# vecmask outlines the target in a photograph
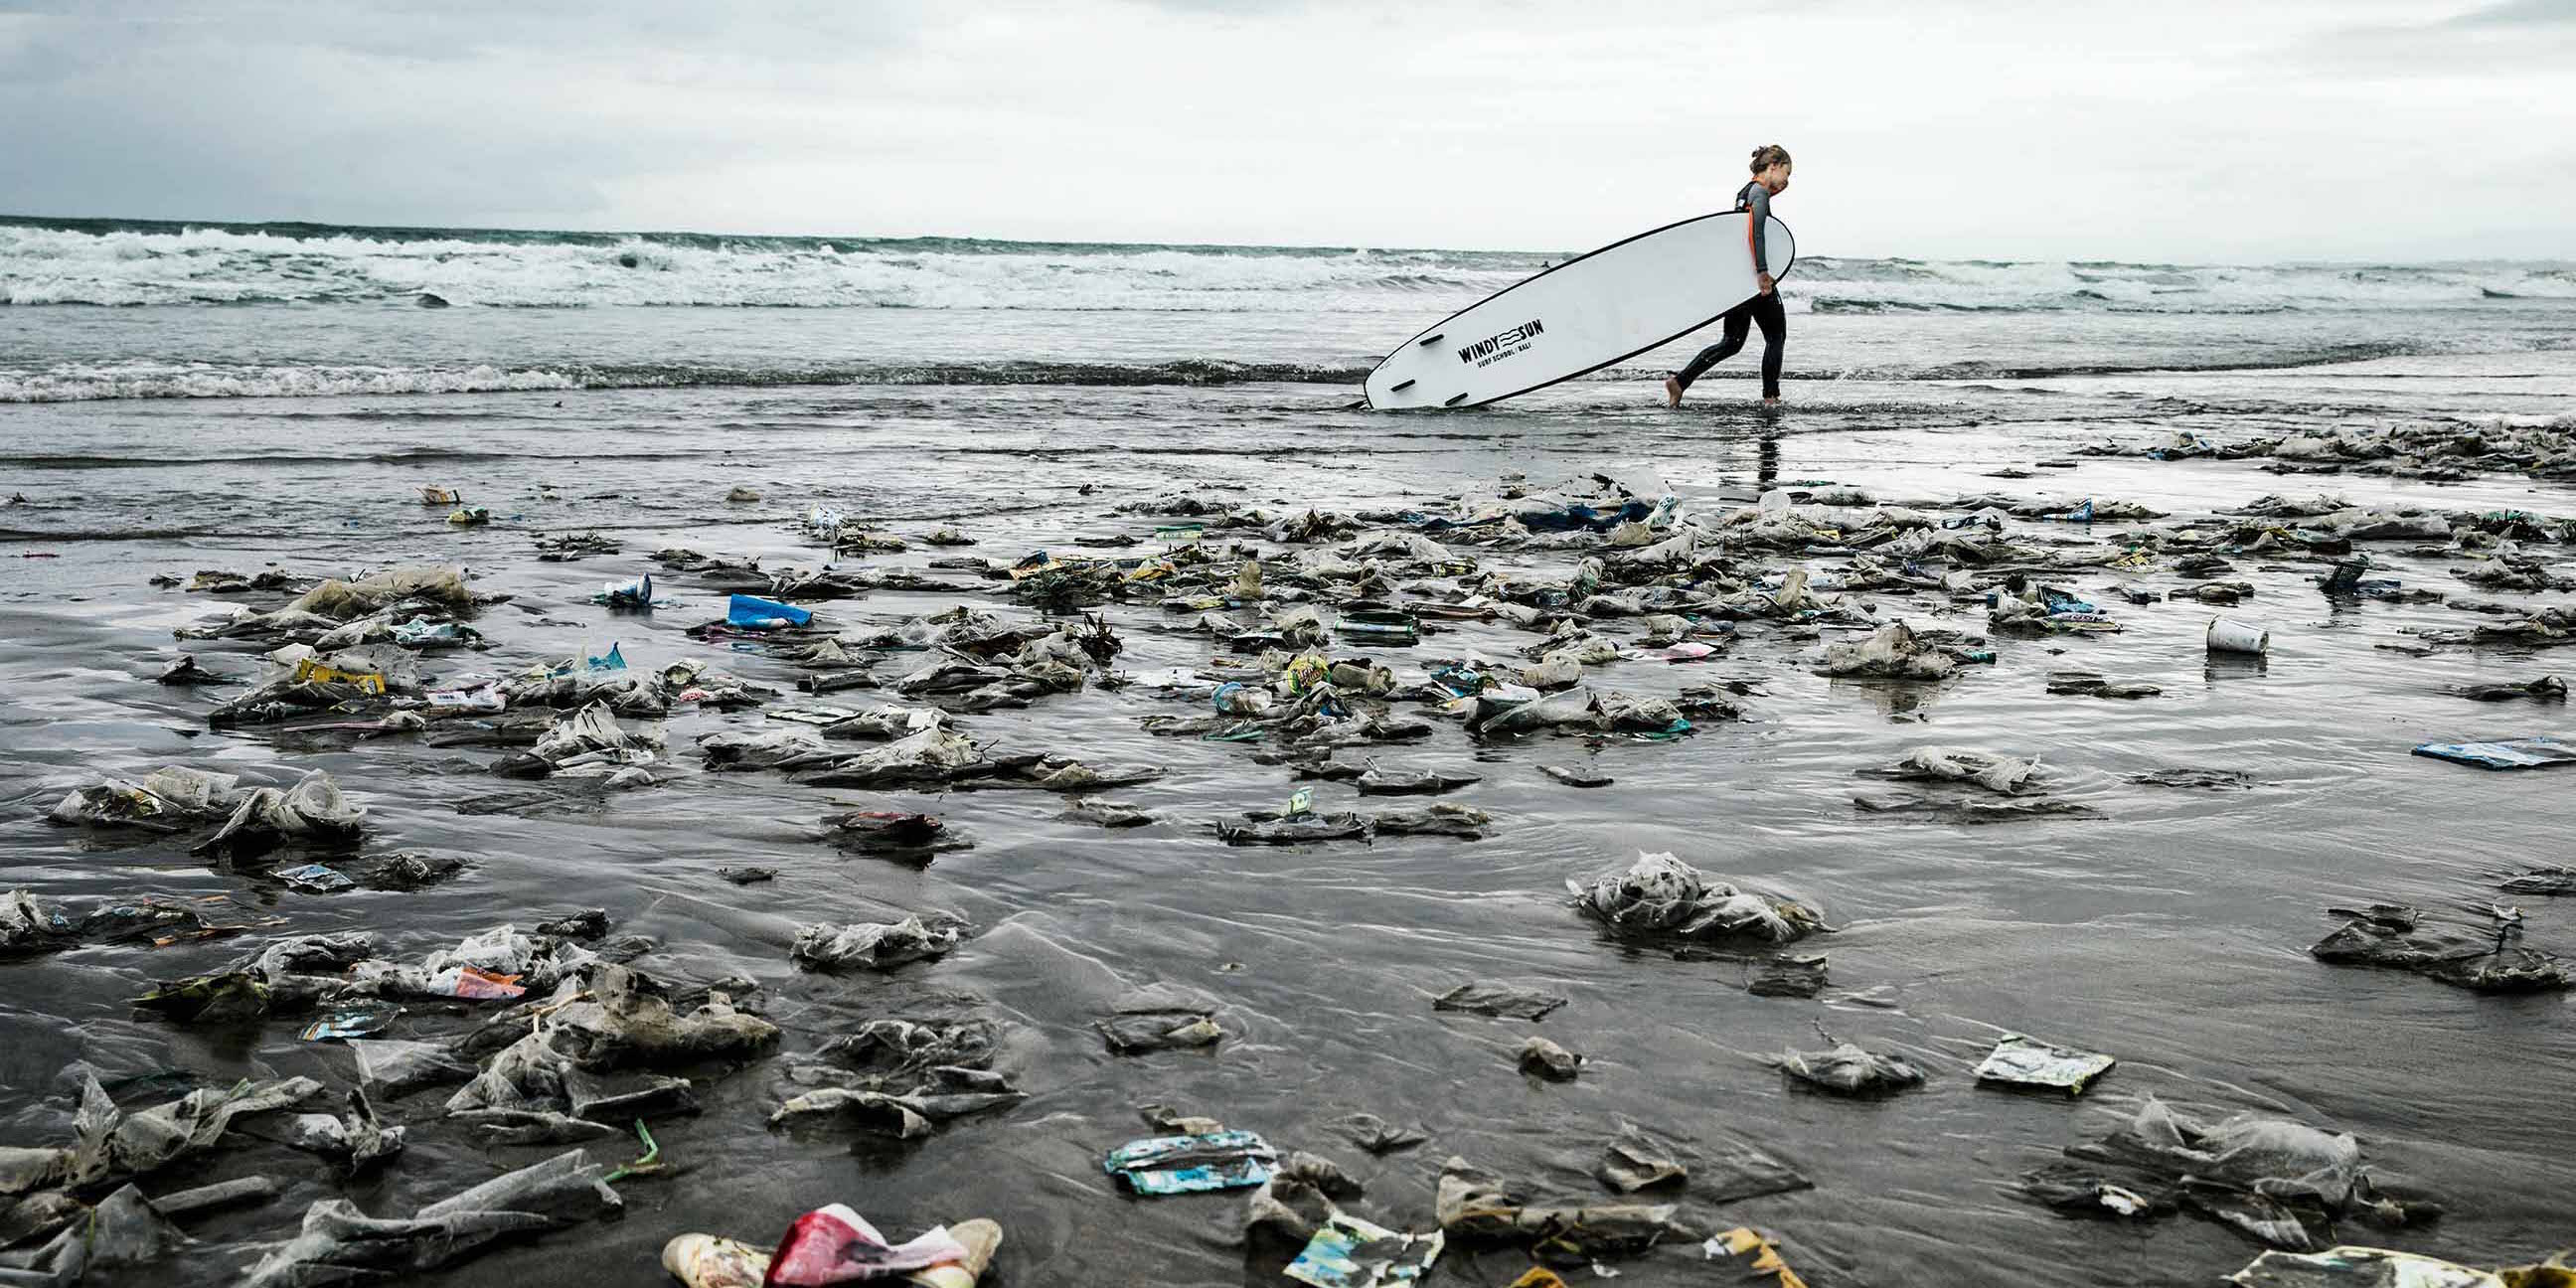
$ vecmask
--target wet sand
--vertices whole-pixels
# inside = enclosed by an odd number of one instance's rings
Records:
[[[1337,386],[734,389],[94,404],[5,413],[22,441],[0,487],[31,500],[0,515],[0,865],[43,899],[210,898],[280,934],[370,929],[406,958],[481,930],[594,906],[660,945],[636,966],[681,980],[755,979],[784,1053],[699,1086],[704,1113],[654,1124],[677,1174],[622,1182],[627,1216],[492,1253],[444,1276],[656,1283],[661,1242],[693,1229],[766,1242],[806,1208],[846,1201],[899,1238],[939,1221],[991,1215],[1009,1232],[990,1284],[1275,1282],[1282,1257],[1245,1255],[1239,1195],[1128,1199],[1098,1166],[1155,1101],[1338,1159],[1368,1187],[1354,1211],[1425,1229],[1441,1159],[1455,1154],[1549,1192],[1606,1198],[1589,1170],[1621,1122],[1704,1142],[1740,1138],[1798,1166],[1814,1189],[1684,1210],[1697,1226],[1761,1225],[1811,1284],[2209,1283],[2260,1249],[2189,1216],[2137,1227],[2063,1219],[2012,1196],[2014,1178],[2120,1123],[2149,1095],[2202,1112],[2264,1111],[2359,1136],[2368,1165],[2449,1205],[2437,1226],[2344,1236],[2496,1265],[2565,1243],[2576,1134],[2552,1099],[2576,1050],[2565,994],[2494,998],[2309,958],[2331,905],[2390,900],[2448,912],[2495,901],[2498,872],[2565,859],[2566,781],[2551,771],[2497,775],[2408,755],[2417,742],[2571,732],[2563,704],[2464,702],[2443,689],[2565,669],[2549,654],[2457,646],[2420,658],[2374,646],[2471,624],[2446,605],[2328,601],[2314,561],[2232,556],[2255,596],[2236,608],[2118,601],[2111,586],[2188,587],[2171,569],[2051,578],[2099,601],[2125,628],[2107,637],[1997,638],[1995,661],[1938,684],[1835,681],[1811,672],[1819,640],[1757,621],[1713,661],[1591,667],[1595,686],[1656,695],[1725,677],[1753,681],[1745,715],[1676,741],[1474,740],[1446,721],[1428,742],[1342,755],[1484,778],[1441,799],[1490,812],[1491,837],[1232,848],[1209,825],[1304,786],[1245,746],[1148,735],[1137,719],[1199,708],[1099,686],[959,719],[980,743],[1166,768],[1159,782],[1103,793],[1158,815],[1131,831],[1066,822],[1051,792],[848,792],[699,767],[700,735],[779,727],[760,712],[673,712],[655,786],[605,795],[558,783],[559,806],[469,815],[456,802],[526,785],[492,777],[494,753],[392,737],[345,745],[204,723],[220,696],[151,682],[176,651],[245,675],[256,649],[171,639],[224,606],[145,579],[211,567],[324,575],[409,562],[460,563],[504,603],[476,618],[490,651],[430,656],[439,682],[617,644],[638,669],[699,657],[749,680],[792,688],[797,668],[683,635],[725,601],[643,556],[666,545],[778,565],[819,563],[794,518],[819,503],[911,539],[953,525],[1003,561],[1091,536],[1152,533],[1115,504],[1179,492],[1277,508],[1426,509],[1503,476],[1651,480],[1712,519],[1777,483],[1825,479],[1897,502],[1975,494],[2138,501],[2173,515],[2147,524],[2013,523],[2040,544],[2175,527],[2272,493],[2470,510],[2570,511],[2564,488],[2496,474],[2456,483],[2265,474],[2257,463],[2092,458],[2021,481],[1980,475],[2189,428],[2221,440],[2355,418],[2494,413],[2479,373],[2377,366],[2329,380],[2315,371],[2186,384],[2144,374],[2000,387],[1832,384],[1772,425],[1714,383],[1681,415],[1576,385],[1487,414],[1396,421],[1340,411]],[[127,997],[242,956],[252,939],[165,948],[93,947],[5,965],[0,1143],[67,1141],[79,1061],[112,1079],[174,1069],[207,1083],[272,1071],[349,1085],[347,1053],[297,1040],[294,1023],[196,1027],[137,1017]],[[305,894],[189,856],[186,843],[53,829],[40,816],[76,784],[167,763],[279,785],[322,767],[369,811],[364,855],[405,848],[464,858],[465,876],[423,891]],[[765,1130],[790,1060],[866,1019],[966,1012],[1000,1021],[1021,1104],[908,1143]],[[1748,995],[1742,966],[1624,948],[1571,908],[1562,882],[1623,867],[1647,849],[1820,906],[1833,984],[1813,1001]],[[292,1182],[280,1202],[205,1220],[177,1281],[221,1282],[323,1196],[399,1212],[555,1150],[477,1148],[441,1124],[435,1091],[387,1107],[413,1130],[409,1153],[354,1188],[318,1159],[250,1144],[157,1178],[152,1191],[258,1170]],[[1964,826],[1861,814],[1862,769],[1936,743],[2040,757],[2052,793],[2103,817]],[[812,975],[787,961],[796,926],[942,910],[972,924],[953,955],[884,974]],[[1210,1051],[1113,1056],[1090,1025],[1123,989],[1160,981],[1216,993],[1228,1038]],[[2078,1101],[1980,1090],[1969,1071],[2005,1030],[2118,1056],[2120,1066]],[[1816,1046],[1818,1026],[1926,1070],[1921,1090],[1866,1103],[1794,1090],[1766,1057]],[[974,843],[919,868],[836,852],[817,820],[850,808],[929,809]],[[1204,664],[1218,649],[1153,604],[1108,605],[1122,672]],[[1539,985],[1572,1001],[1538,1024],[1432,1012],[1431,997],[1477,977]],[[1373,656],[1411,681],[1436,657],[1517,657],[1535,634],[1466,621]],[[872,628],[963,603],[1028,615],[993,594],[882,593],[814,607],[837,625]],[[2375,542],[2373,574],[2460,596],[2459,561]],[[1357,1110],[1430,1129],[1422,1148],[1373,1159],[1332,1127]],[[2201,632],[2221,610],[2275,632],[2265,665],[2210,658]],[[1512,1056],[1534,1030],[1591,1059],[1570,1085],[1524,1077]],[[2126,776],[2172,765],[2246,770],[2260,785],[2231,793],[2158,789]],[[2047,693],[2048,672],[2080,668],[2164,690],[2127,703]],[[2531,947],[2576,955],[2576,904],[2523,898]],[[1527,1256],[1456,1247],[1435,1272],[1446,1282],[1506,1284]],[[677,607],[613,618],[589,594],[648,570]],[[1705,1282],[1695,1246],[1617,1263],[1626,1283]],[[1495,569],[1562,577],[1583,550],[1459,550]],[[624,553],[541,564],[531,535],[597,529]],[[460,487],[496,521],[460,532],[415,499],[421,485]],[[1986,612],[1933,594],[1853,597],[1981,630]],[[397,1034],[444,1039],[475,1023],[461,1008],[411,1003]],[[2525,415],[2567,395],[2562,373],[2510,392]],[[1537,771],[1571,761],[1617,780],[1585,791]],[[1342,783],[1314,783],[1317,809],[1377,808]],[[714,873],[749,863],[778,868],[775,882],[738,888]],[[864,566],[917,568],[940,553],[916,543]]]

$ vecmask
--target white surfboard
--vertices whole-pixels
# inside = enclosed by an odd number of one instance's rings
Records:
[[[1366,401],[1375,410],[1474,408],[1585,374],[1653,349],[1709,324],[1758,292],[1747,230],[1748,212],[1728,211],[1667,225],[1556,265],[1445,319],[1393,351],[1365,379]],[[1766,224],[1765,257],[1775,281],[1786,276],[1794,260],[1794,242],[1788,227],[1774,216]]]

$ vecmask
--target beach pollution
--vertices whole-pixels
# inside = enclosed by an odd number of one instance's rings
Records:
[[[2353,507],[2266,502],[2233,516],[2075,529],[1987,494],[1883,501],[1807,484],[1736,501],[1637,491],[1605,474],[1545,482],[1515,478],[1398,508],[1279,508],[1178,491],[1087,506],[1134,542],[1071,544],[916,560],[902,533],[820,504],[767,522],[820,571],[666,547],[619,600],[620,549],[535,543],[613,589],[559,605],[492,572],[492,559],[248,577],[206,571],[102,594],[167,598],[181,621],[126,662],[147,685],[175,653],[209,677],[167,699],[246,753],[71,775],[35,820],[57,849],[185,864],[236,887],[233,897],[161,893],[149,874],[106,900],[8,895],[8,969],[112,973],[136,1033],[262,1042],[305,1074],[263,1081],[180,1064],[114,1094],[89,1072],[62,1127],[19,1133],[3,1261],[30,1282],[70,1283],[162,1257],[230,1266],[256,1284],[444,1267],[626,1211],[639,1191],[684,1187],[712,1148],[693,1120],[747,1111],[776,1143],[858,1141],[937,1151],[963,1127],[1019,1120],[1058,1093],[1064,1032],[1090,1030],[1106,1076],[1147,1098],[1175,1059],[1216,1070],[1296,1034],[1294,1020],[1230,1000],[1229,977],[1127,981],[1090,1003],[973,998],[1008,979],[954,964],[1044,923],[900,890],[1010,840],[1027,819],[1219,856],[1252,844],[1302,863],[1430,846],[1479,855],[1546,818],[1528,800],[1600,782],[1554,762],[1572,752],[1632,775],[1723,730],[1800,718],[1774,687],[1812,673],[1890,710],[1997,685],[2022,653],[2052,702],[2101,696],[2056,660],[2122,628],[2203,632],[2173,563],[2260,550],[2318,603],[2280,605],[2285,622],[2333,605],[2332,567],[2355,549]],[[2087,1025],[2078,1048],[1996,1029],[1980,1058],[1959,1022],[1901,1022],[1905,979],[1847,954],[1905,933],[1900,921],[1843,913],[1741,840],[1701,834],[1680,852],[1576,853],[1522,894],[1553,938],[1668,958],[1692,980],[1809,1013],[1822,1044],[1741,1053],[1809,1095],[1899,1102],[1966,1085],[2145,1104],[2127,1125],[1996,1182],[2042,1210],[2137,1223],[2180,1212],[2318,1262],[2256,1260],[2239,1282],[2341,1282],[2350,1232],[2426,1229],[2448,1197],[2363,1167],[2355,1141],[2326,1116],[2187,1118],[2164,1098],[2226,1106],[2225,1080],[2129,1074],[2123,1025]],[[1719,1208],[1835,1187],[1701,1122],[1621,1123],[1583,1181],[1508,1181],[1438,1147],[1444,1134],[1286,1103],[1251,1119],[1149,1108],[1142,1138],[1069,1133],[1098,1157],[1100,1223],[1134,1201],[1238,1204],[1248,1266],[1316,1285],[1412,1283],[1462,1255],[1503,1280],[1737,1259],[1781,1283],[1808,1282],[1791,1213],[1756,1237]],[[772,926],[768,964],[714,978],[679,935],[627,932],[629,914],[536,900],[451,938],[407,929],[405,904],[473,882],[476,856],[421,857],[378,805],[388,781],[433,767],[451,811],[470,821],[617,815],[680,783],[714,807],[773,819],[755,845],[709,851],[766,862],[639,875],[640,892]],[[1011,1249],[999,1205],[965,1184],[888,1236],[841,1196],[784,1229],[670,1230],[660,1263],[687,1284],[970,1283]],[[1988,835],[2109,823],[2154,806],[2155,786],[2233,786],[2232,769],[2177,765],[2106,790],[2061,746],[1931,743],[1847,770],[1897,793],[1853,795],[1859,813]],[[2565,961],[2526,941],[2567,887],[2543,869],[2450,888],[2472,919],[2388,904],[2345,910],[2313,958],[2417,973],[2477,993],[2564,991]],[[1527,966],[1430,989],[1379,1040],[1416,1043],[1460,1023],[1541,1100],[1655,1074],[1608,1026],[1563,1031],[1566,1016],[1618,1005],[1589,988]],[[573,1150],[392,1216],[309,1190],[297,1152],[331,1164],[323,1189],[403,1170],[430,1140],[446,1151]],[[2570,524],[2526,514],[2389,510],[2417,558],[2434,528],[2475,568],[2568,539]],[[832,873],[885,891],[859,918],[730,894]],[[2410,747],[2388,749],[2488,765],[2543,763],[2527,742]],[[2207,650],[2280,658],[2301,648],[2218,619]],[[513,649],[516,619],[574,618],[586,644]],[[244,1235],[244,1211],[309,1200],[295,1232]],[[2473,656],[2501,614],[2411,640]],[[1190,785],[1214,765],[1271,797],[1225,801]],[[262,1169],[219,1204],[196,1196],[231,1159]],[[781,1009],[796,977],[853,982]],[[1802,1153],[1773,1110],[1737,1122]],[[1436,1171],[1436,1191],[1385,1181],[1390,1169]],[[1043,727],[1033,713],[1080,701],[1088,715]],[[2554,642],[2537,605],[2517,649]],[[878,587],[903,587],[919,610],[879,608]]]
[[[2564,106],[2576,19],[2563,0],[2468,0],[2415,13],[2034,5],[1965,22],[1876,0],[1826,7],[1205,4],[327,7],[139,0],[0,15],[14,122],[0,248],[0,1288],[484,1284],[952,1288],[1588,1288],[2238,1284],[2242,1288],[2576,1288],[2576,809],[2576,291]]]

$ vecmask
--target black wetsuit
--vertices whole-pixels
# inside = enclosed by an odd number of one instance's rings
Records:
[[[1673,377],[1685,390],[1715,364],[1735,354],[1744,346],[1751,326],[1759,325],[1764,341],[1762,365],[1763,395],[1766,399],[1778,398],[1786,329],[1785,311],[1776,290],[1757,295],[1720,316],[1723,327],[1720,342],[1704,349]],[[1766,264],[1769,191],[1756,180],[1739,192],[1736,209],[1749,211],[1748,236],[1758,274]]]

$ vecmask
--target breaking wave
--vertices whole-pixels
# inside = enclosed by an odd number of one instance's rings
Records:
[[[0,218],[0,303],[15,305],[256,305],[369,302],[470,307],[728,307],[1423,313],[1470,302],[1563,260],[1564,254],[1388,249],[1175,246],[906,239],[568,233]],[[2576,302],[2576,266],[2507,262],[2442,266],[2185,266],[2104,262],[1928,261],[1815,257],[1801,260],[1785,291],[1792,309],[1820,311],[2045,311],[2227,313],[2396,308],[2508,307]]]

